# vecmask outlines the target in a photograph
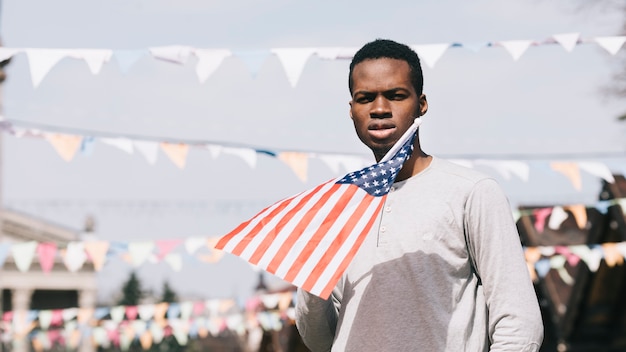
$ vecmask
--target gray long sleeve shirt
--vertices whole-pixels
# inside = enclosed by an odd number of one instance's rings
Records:
[[[434,157],[428,168],[407,180],[395,183],[388,196],[379,221],[365,241],[331,296],[327,301],[299,289],[296,310],[296,323],[306,345],[313,351],[451,351],[538,351],[543,337],[543,326],[536,296],[528,272],[519,238],[507,199],[496,182],[485,175]]]

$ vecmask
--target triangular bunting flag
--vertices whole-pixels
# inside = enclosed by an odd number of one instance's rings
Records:
[[[127,138],[100,138],[99,140],[103,143],[117,148],[129,154],[133,154],[133,141]]]
[[[227,154],[235,155],[239,157],[245,161],[251,168],[255,168],[257,160],[257,154],[254,149],[246,148],[240,148],[222,147],[222,153]]]
[[[95,271],[100,271],[105,263],[106,257],[110,244],[109,242],[105,241],[88,241],[84,243],[84,247],[85,251],[88,255],[92,262],[93,262]]]
[[[320,59],[329,60],[333,60],[337,59],[342,49],[339,47],[319,47],[315,49],[315,53]]]
[[[189,148],[189,144],[179,143],[172,143],[162,142],[160,145],[162,149],[169,158],[175,165],[181,169],[184,169]]]
[[[104,49],[74,49],[67,53],[69,57],[80,59],[84,60],[87,64],[91,72],[91,73],[95,75],[99,73],[105,62],[109,62],[112,56],[112,51]]]
[[[11,244],[7,242],[4,242],[0,243],[0,268],[2,268],[9,253],[10,252]]]
[[[612,36],[610,37],[596,37],[595,40],[597,44],[603,48],[612,55],[615,55],[621,49],[623,45],[626,40],[626,36]]]
[[[194,49],[194,53],[198,59],[196,66],[196,73],[200,82],[200,83],[204,83],[217,69],[222,63],[224,59],[232,55],[231,50],[223,49]]]
[[[128,245],[128,250],[131,256],[132,260],[132,264],[137,267],[143,264],[148,258],[151,254],[156,244],[152,241],[140,241],[138,242],[130,242]]]
[[[516,61],[520,58],[533,42],[532,40],[512,40],[510,41],[500,41],[499,44],[503,46],[509,53],[513,58],[514,61]]]
[[[582,204],[577,204],[579,205],[572,205],[564,206],[563,209],[569,211],[573,214],[576,221],[577,225],[580,229],[585,229],[587,224],[587,219],[588,219],[586,210],[586,206]]]
[[[442,44],[436,44],[416,45],[412,45],[411,48],[416,51],[421,61],[425,62],[429,68],[433,68],[436,63],[450,46],[449,42]]]
[[[23,272],[27,272],[30,267],[36,251],[38,243],[35,241],[30,241],[28,242],[18,243],[14,244],[11,248],[12,255],[15,263],[19,271]]]
[[[149,164],[153,165],[156,163],[158,155],[158,150],[159,146],[158,142],[150,141],[142,141],[136,140],[132,142],[134,146],[145,158]]]
[[[82,140],[82,136],[75,135],[59,134],[47,134],[46,138],[51,144],[57,152],[66,162],[70,162],[74,157],[76,153],[80,148]]]
[[[571,162],[550,162],[550,167],[554,170],[561,173],[567,177],[570,181],[575,189],[580,191],[582,188],[582,181],[578,164]]]
[[[156,239],[155,244],[158,250],[157,257],[160,260],[166,256],[168,254],[175,248],[183,242],[183,240],[181,239],[171,239],[169,240],[157,240]]]
[[[42,271],[47,274],[53,269],[54,263],[57,251],[57,247],[55,243],[47,243],[41,242],[43,243],[39,243],[36,250]]]
[[[124,74],[128,73],[131,67],[145,55],[148,52],[144,50],[113,50],[113,56],[116,60],[120,68],[120,71]]]
[[[166,255],[163,259],[175,272],[179,272],[182,270],[182,266],[183,262],[181,254],[177,253],[171,253]]]
[[[549,220],[548,225],[549,228],[555,231],[559,229],[561,225],[568,217],[568,215],[563,208],[559,206],[555,206],[552,210]]]
[[[600,162],[590,162],[587,161],[583,162],[578,162],[578,166],[584,171],[590,174],[603,179],[609,183],[614,183],[615,181],[614,177],[610,169],[604,163]]]
[[[8,60],[21,51],[20,49],[19,49],[0,47],[0,62],[2,62]]]
[[[278,159],[282,161],[289,166],[292,170],[302,182],[307,182],[308,160],[308,154],[299,152],[282,152],[278,155]]]
[[[83,242],[70,242],[67,246],[66,250],[62,253],[63,261],[67,269],[71,272],[75,272],[81,269],[85,262],[87,258],[84,247]]]
[[[59,49],[26,49],[25,51],[29,61],[32,84],[36,89],[48,73],[60,60],[67,56],[68,51]]]
[[[269,50],[258,50],[254,51],[237,51],[232,54],[241,60],[246,66],[250,73],[253,78],[255,78],[269,55],[271,54]]]
[[[270,51],[277,56],[281,62],[286,73],[288,80],[293,88],[296,86],[306,63],[311,55],[316,51],[312,48],[277,48]]]
[[[553,37],[567,52],[571,52],[574,49],[578,42],[580,35],[579,33],[565,33],[561,34],[557,34],[553,35]]]

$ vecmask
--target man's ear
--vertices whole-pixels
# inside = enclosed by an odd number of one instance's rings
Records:
[[[349,114],[350,118],[353,119],[352,110],[352,101],[349,101],[349,107],[350,105]]]
[[[423,94],[419,97],[419,101],[420,107],[419,106],[420,112],[420,116],[423,116],[428,110],[428,104],[427,99],[425,94]]]

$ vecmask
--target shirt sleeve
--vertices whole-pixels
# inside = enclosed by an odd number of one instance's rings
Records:
[[[313,352],[325,352],[330,351],[334,340],[337,323],[340,304],[340,299],[337,288],[328,299],[323,299],[304,290],[298,288],[296,304],[296,325],[305,345]]]
[[[485,179],[476,183],[467,201],[465,211],[465,226],[469,249],[477,273],[481,280],[488,310],[489,337],[491,345],[490,351],[523,351],[527,352],[538,351],[543,339],[543,325],[537,297],[525,261],[521,244],[509,203],[499,185],[493,179]]]

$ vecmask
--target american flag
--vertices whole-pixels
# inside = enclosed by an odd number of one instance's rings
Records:
[[[333,179],[314,188],[278,202],[268,207],[249,220],[241,224],[218,241],[216,248],[229,252],[307,291],[326,299],[348,266],[378,217],[388,192],[403,164],[410,157],[419,120],[410,128],[388,154],[378,163],[355,172],[350,173],[341,178]]]

